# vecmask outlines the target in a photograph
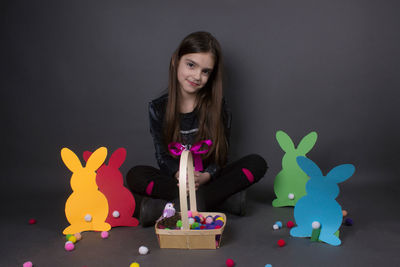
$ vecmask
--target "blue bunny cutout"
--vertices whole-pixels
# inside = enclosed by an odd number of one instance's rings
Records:
[[[356,168],[351,164],[346,164],[340,165],[334,168],[324,177],[322,172],[318,166],[311,160],[300,155],[296,160],[299,166],[310,178],[306,185],[306,190],[307,194],[296,202],[294,210],[294,216],[297,226],[291,229],[290,234],[295,237],[311,237],[313,229],[312,222],[320,222],[320,231],[319,240],[335,246],[341,245],[341,240],[333,234],[340,228],[343,219],[342,208],[335,199],[339,194],[339,188],[337,184],[346,180],[354,174]]]

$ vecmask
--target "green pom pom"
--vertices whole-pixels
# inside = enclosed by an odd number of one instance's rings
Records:
[[[65,238],[66,238],[67,241],[69,241],[69,238],[74,235],[70,234],[67,234]]]
[[[182,227],[182,221],[180,220],[178,220],[176,224],[177,227]]]

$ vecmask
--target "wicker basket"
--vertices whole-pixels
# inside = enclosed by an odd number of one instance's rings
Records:
[[[197,211],[197,206],[196,202],[193,167],[193,160],[191,152],[187,150],[184,150],[181,155],[179,173],[179,188],[182,225],[182,230],[174,230],[158,229],[158,223],[156,223],[155,228],[156,235],[157,235],[160,248],[191,249],[217,249],[220,245],[223,231],[227,222],[225,214],[213,212],[201,212],[205,217],[210,215],[214,217],[214,216],[218,215],[222,217],[225,223],[221,228],[209,230],[191,230],[189,226],[188,217],[187,197],[186,180],[186,176],[188,177],[190,208],[191,211]]]

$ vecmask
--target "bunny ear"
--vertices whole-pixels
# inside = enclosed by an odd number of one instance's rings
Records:
[[[61,157],[64,163],[71,172],[75,172],[81,169],[82,169],[82,165],[79,159],[74,152],[67,148],[62,148],[61,153]]]
[[[287,152],[294,151],[295,149],[294,144],[292,140],[285,132],[281,131],[277,131],[276,136],[276,138],[279,144],[283,150],[283,151]]]
[[[296,159],[297,162],[299,166],[309,177],[322,176],[322,173],[319,167],[311,160],[303,156],[298,156]]]
[[[126,158],[126,149],[124,148],[118,148],[111,156],[109,160],[109,164],[107,165],[117,168],[121,167]]]
[[[83,158],[86,163],[92,154],[92,152],[88,151],[84,151],[83,154]]]
[[[317,138],[317,133],[313,131],[306,135],[300,142],[297,148],[297,150],[305,155],[306,154],[312,149],[316,142]]]
[[[87,168],[91,170],[96,171],[104,162],[107,156],[107,148],[103,147],[100,147],[91,155],[87,162],[86,167]]]
[[[342,164],[332,169],[326,176],[327,179],[336,183],[340,183],[346,180],[352,176],[354,174],[355,170],[355,166],[351,164]]]

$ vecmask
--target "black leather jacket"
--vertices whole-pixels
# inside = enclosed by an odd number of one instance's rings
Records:
[[[158,164],[162,172],[172,177],[179,169],[179,158],[172,157],[164,143],[163,132],[163,126],[166,108],[169,95],[165,94],[160,97],[151,101],[149,104],[150,130],[153,140],[155,148],[155,153]],[[185,114],[181,114],[180,130],[182,139],[185,144],[193,144],[198,128],[198,123],[197,112],[196,109],[194,111]],[[224,115],[224,122],[226,129],[226,137],[229,142],[231,123],[231,112],[227,109],[225,101],[223,105]],[[219,170],[219,166],[211,161],[211,163],[203,162],[204,166],[204,172],[210,172],[211,178],[215,177],[216,172]]]

